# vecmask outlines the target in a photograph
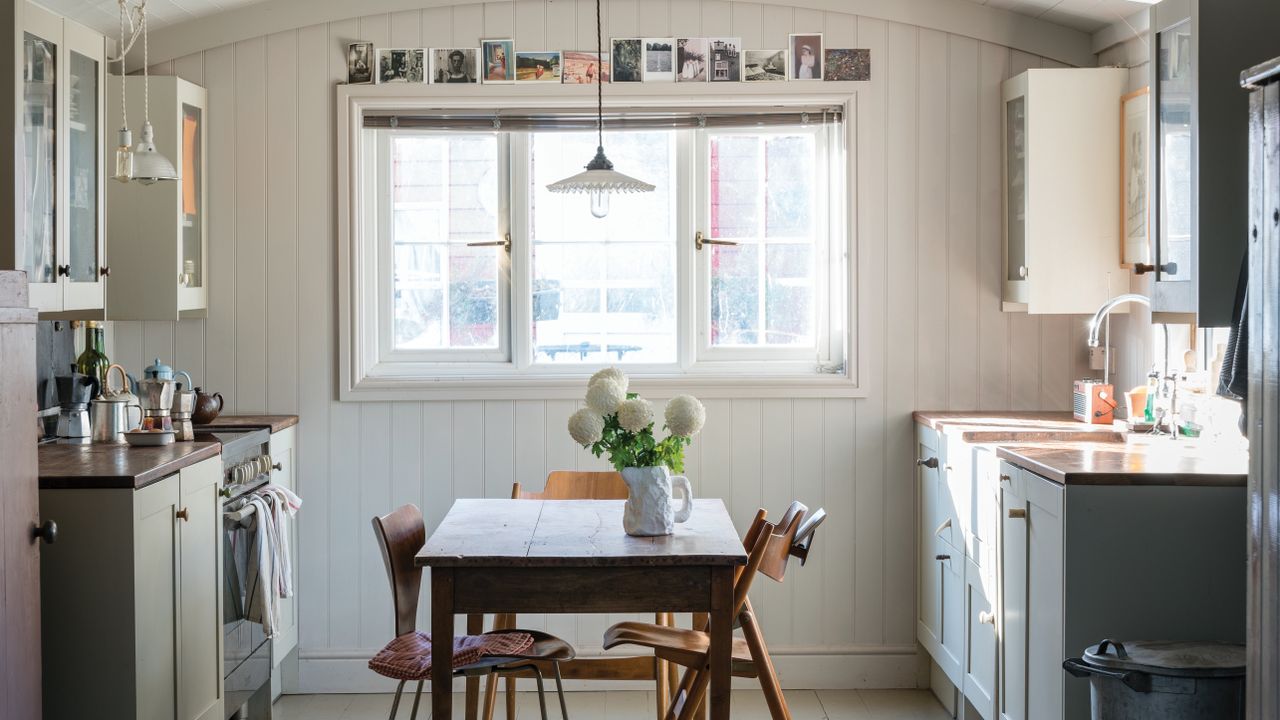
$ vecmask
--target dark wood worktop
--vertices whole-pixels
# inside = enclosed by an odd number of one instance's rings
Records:
[[[199,441],[193,442],[176,442],[166,446],[152,447],[135,447],[127,445],[68,445],[50,444],[39,447],[39,489],[139,489],[175,473],[181,469],[206,459],[216,457],[221,453],[221,445],[216,441]]]
[[[997,456],[1013,464],[1064,485],[1246,486],[1248,470],[1248,451],[1244,447],[1215,445],[1188,438],[1177,439],[1140,437],[1126,442],[1062,442],[1027,444],[1002,444],[997,449]]]
[[[219,429],[269,429],[271,433],[275,433],[298,424],[300,418],[295,415],[220,415],[210,424],[197,426],[197,430],[202,429],[214,430]]]

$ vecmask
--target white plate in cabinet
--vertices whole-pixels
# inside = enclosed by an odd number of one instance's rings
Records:
[[[1003,83],[1004,244],[1002,273],[1004,310],[1043,314],[1090,314],[1108,298],[1129,290],[1129,277],[1120,265],[1119,180],[1119,105],[1128,71],[1114,68],[1070,68],[1066,69],[1031,69]]]

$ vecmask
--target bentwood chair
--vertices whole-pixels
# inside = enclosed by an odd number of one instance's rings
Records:
[[[810,513],[803,504],[794,501],[776,527],[767,522],[764,509],[758,512],[743,542],[751,559],[736,575],[734,590],[734,606],[737,623],[744,635],[733,640],[733,676],[758,678],[773,720],[791,720],[791,715],[775,673],[761,629],[747,594],[754,576],[758,572],[782,583],[790,557],[798,557],[803,565],[807,558],[816,529],[827,518],[823,509]],[[624,622],[613,625],[605,634],[604,645],[607,649],[628,643],[652,648],[657,656],[687,668],[665,716],[666,720],[688,720],[695,717],[705,698],[710,677],[708,663],[710,640],[705,628],[685,629],[643,623]]]
[[[580,658],[562,664],[561,669],[566,678],[581,680],[631,680],[656,682],[656,717],[661,720],[677,681],[675,669],[662,659],[651,654],[641,656],[594,658]],[[513,483],[512,499],[565,500],[626,500],[629,490],[618,472],[555,471],[549,474],[543,492],[524,491],[520,483]],[[493,720],[497,686],[495,677],[486,680],[483,720]],[[506,707],[508,720],[515,719],[515,676],[506,676]],[[516,615],[499,614],[494,619],[494,629],[515,627]],[[656,613],[654,623],[664,626],[674,626],[674,613]]]
[[[410,719],[416,718],[424,681],[431,677],[430,636],[415,629],[423,569],[415,566],[414,557],[425,542],[425,527],[420,509],[408,503],[387,515],[372,518],[372,525],[382,553],[392,591],[396,637],[369,662],[370,670],[399,681],[390,713],[391,720],[395,719],[405,682],[418,682]],[[546,633],[529,630],[505,629],[479,635],[455,637],[455,676],[473,677],[515,673],[530,673],[536,678],[542,720],[548,719],[540,665],[549,665],[553,669],[563,720],[569,720],[559,667],[560,662],[572,660],[575,654],[571,644]],[[475,656],[470,663],[458,664],[458,655]]]

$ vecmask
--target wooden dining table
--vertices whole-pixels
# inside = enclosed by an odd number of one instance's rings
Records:
[[[711,675],[709,706],[711,720],[729,720],[733,620],[732,609],[735,568],[746,564],[746,552],[721,499],[697,499],[689,522],[676,525],[672,536],[632,537],[624,533],[622,500],[525,500],[465,499],[456,501],[445,518],[415,557],[416,565],[431,567],[432,717],[452,717],[452,653],[456,613],[477,617],[484,613],[613,613],[680,612],[706,613],[709,617]]]

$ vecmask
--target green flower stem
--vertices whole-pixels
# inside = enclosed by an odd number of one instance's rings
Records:
[[[591,446],[591,450],[597,458],[607,452],[614,468],[619,471],[627,467],[666,466],[676,474],[684,471],[684,448],[689,445],[691,439],[672,435],[658,442],[653,435],[653,422],[639,432],[633,433],[621,427],[616,413],[605,417],[605,427],[601,439]]]

